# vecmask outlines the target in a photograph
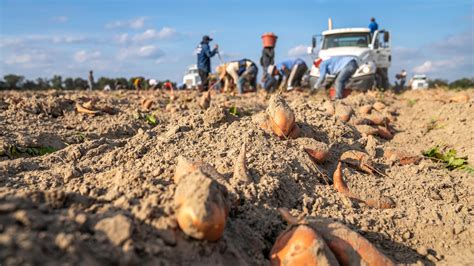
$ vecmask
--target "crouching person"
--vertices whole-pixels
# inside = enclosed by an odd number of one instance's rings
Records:
[[[281,78],[277,69],[275,65],[271,65],[267,67],[267,71],[264,75],[263,80],[263,88],[267,93],[271,93],[277,90],[278,87],[281,81]]]
[[[224,91],[228,92],[232,86],[232,84],[236,84],[238,93],[241,94],[245,92],[244,87],[247,81],[250,86],[249,91],[256,91],[257,85],[257,79],[258,69],[255,63],[248,59],[242,59],[242,60],[230,62],[217,67],[216,71],[218,74],[220,80],[224,80]]]
[[[335,99],[342,99],[344,96],[344,89],[347,82],[352,76],[356,71],[358,67],[357,59],[352,56],[335,56],[323,61],[322,62],[319,67],[320,71],[320,76],[315,85],[315,89],[320,89],[325,79],[327,74],[335,75],[336,77],[335,82],[334,80],[336,93]]]
[[[286,84],[286,91],[290,91],[297,87],[301,87],[301,81],[308,68],[305,62],[299,58],[295,58],[297,59],[292,59],[284,61],[278,64],[277,65],[277,69],[281,78],[280,90],[285,90],[285,86]]]

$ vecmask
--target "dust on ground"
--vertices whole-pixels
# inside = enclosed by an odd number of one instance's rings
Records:
[[[268,102],[268,95],[252,93],[241,96],[213,95],[210,108],[204,111],[197,104],[198,92],[177,92],[174,96],[161,92],[145,92],[141,97],[130,91],[96,92],[72,91],[22,92],[0,92],[0,260],[5,265],[28,264],[66,264],[268,265],[270,250],[276,238],[287,227],[275,208],[286,207],[294,214],[327,217],[345,224],[365,237],[395,262],[405,264],[469,264],[474,262],[473,245],[473,178],[466,171],[449,171],[440,164],[425,158],[416,164],[399,165],[383,158],[383,150],[397,148],[419,155],[422,151],[439,144],[457,149],[459,155],[468,155],[470,164],[474,164],[473,120],[474,116],[474,92],[468,89],[469,101],[464,103],[447,101],[455,92],[441,90],[409,91],[400,95],[373,92],[352,95],[343,101],[355,110],[364,105],[382,101],[387,107],[380,112],[390,118],[395,137],[389,141],[376,137],[367,137],[350,123],[343,122],[325,112],[326,95],[294,92],[283,95],[295,113],[302,137],[282,140],[259,127]],[[247,144],[247,166],[254,183],[246,185],[234,184],[234,190],[242,194],[242,200],[231,208],[223,237],[215,243],[193,240],[176,228],[173,200],[176,185],[172,179],[178,155],[211,163],[225,178],[230,179],[242,142]],[[396,208],[380,210],[349,201],[328,185],[340,155],[350,149],[367,151],[383,175],[365,174],[348,167],[343,172],[351,191],[366,198],[381,195],[390,197],[396,202]],[[303,149],[308,141],[318,141],[329,147],[329,160],[317,166]],[[92,101],[110,111],[95,115],[77,114],[74,104]],[[154,100],[151,110],[141,110],[140,103],[143,96]],[[44,147],[51,147],[55,152],[37,156],[30,155]],[[156,124],[144,118],[146,114],[154,115]]]

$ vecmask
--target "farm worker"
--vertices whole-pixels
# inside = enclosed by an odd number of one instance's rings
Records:
[[[141,78],[136,78],[133,83],[134,86],[137,91],[137,94],[140,94],[141,86]]]
[[[406,81],[407,73],[403,68],[402,71],[396,75],[396,79],[400,81],[398,82],[400,83],[396,82],[395,90],[395,93],[399,93],[404,88]]]
[[[263,82],[264,83],[266,78],[268,74],[268,68],[270,65],[274,65],[274,59],[275,55],[274,51],[274,47],[264,47],[262,51],[262,54],[260,59],[260,63],[263,69],[262,83]]]
[[[279,77],[279,73],[275,65],[272,65],[268,66],[267,70],[263,78],[263,88],[266,92],[270,93],[275,91],[277,88],[281,79],[277,78]]]
[[[256,90],[258,69],[255,63],[248,59],[241,59],[243,60],[229,62],[220,66],[216,69],[219,75],[219,79],[225,81],[224,91],[229,91],[230,83],[235,83],[237,86],[237,90],[239,94],[244,93],[244,86],[246,82],[250,82],[251,92]]]
[[[209,42],[213,40],[208,35],[204,35],[201,42],[198,46],[196,50],[197,56],[197,60],[198,72],[201,79],[201,90],[207,91],[209,86],[209,74],[211,71],[211,63],[210,58],[214,56],[218,51],[218,47],[217,43],[212,51],[211,51],[209,46]]]
[[[343,91],[346,83],[356,71],[358,67],[357,58],[353,56],[335,56],[321,62],[320,63],[319,68],[320,72],[320,76],[315,85],[315,89],[319,89],[324,81],[327,74],[336,75],[335,83],[336,95],[336,99],[343,99]]]
[[[93,72],[92,70],[89,71],[88,82],[88,90],[93,90],[94,81]]]
[[[375,18],[372,17],[370,20],[371,21],[369,25],[368,26],[368,27],[370,30],[372,34],[377,30],[378,30],[378,25],[376,21],[375,22]]]
[[[287,90],[290,91],[295,87],[301,86],[301,80],[308,68],[305,62],[299,58],[294,59],[290,59],[279,63],[276,67],[279,73],[281,80],[280,86],[283,87],[287,83]]]

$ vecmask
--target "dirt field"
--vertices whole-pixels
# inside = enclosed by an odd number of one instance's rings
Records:
[[[268,265],[270,250],[277,237],[287,226],[275,208],[286,207],[294,214],[303,214],[313,217],[327,217],[345,224],[365,237],[396,263],[421,264],[472,265],[474,261],[473,193],[474,189],[473,175],[461,170],[450,171],[439,163],[426,158],[403,165],[385,157],[386,151],[393,148],[421,157],[421,152],[438,144],[457,150],[458,155],[467,156],[470,164],[474,166],[474,89],[462,92],[440,90],[410,91],[396,96],[390,93],[353,94],[342,101],[356,111],[349,123],[325,112],[327,97],[322,94],[311,95],[299,92],[284,94],[285,98],[296,114],[296,121],[301,130],[300,138],[282,140],[260,126],[268,101],[268,96],[254,93],[241,96],[213,95],[210,108],[203,112],[197,104],[198,92],[176,93],[176,100],[162,92],[145,92],[154,102],[149,112],[141,110],[140,102],[143,97],[129,91],[99,92],[88,93],[84,91],[14,92],[0,92],[0,265],[71,264],[238,265]],[[253,182],[249,184],[232,184],[240,199],[230,210],[223,237],[215,243],[195,240],[184,234],[176,225],[173,197],[176,187],[173,178],[177,159],[180,155],[209,163],[227,179],[231,178],[234,164],[243,142],[247,147],[246,162]],[[367,174],[346,165],[343,172],[350,190],[364,199],[390,197],[395,203],[395,208],[379,209],[352,201],[333,189],[331,178],[339,157],[343,152],[354,149],[368,152],[380,174]],[[386,106],[372,112],[388,117],[394,138],[390,140],[363,134],[354,122],[363,116],[358,110],[360,106],[382,102]],[[307,142],[321,142],[329,148],[329,160],[317,166],[304,150]],[[75,109],[75,103],[87,103],[90,99],[103,111],[95,115],[79,114]],[[462,94],[469,95],[467,101],[450,101],[451,97]],[[145,114],[155,115],[157,125],[151,125]],[[228,113],[231,106],[237,107],[238,115]]]

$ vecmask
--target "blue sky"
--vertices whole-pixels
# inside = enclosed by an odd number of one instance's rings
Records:
[[[248,58],[258,62],[261,51],[261,36],[263,32],[273,31],[279,36],[276,52],[276,61],[300,56],[310,62],[312,58],[305,54],[306,46],[310,45],[312,35],[327,29],[327,18],[332,16],[334,27],[367,27],[370,17],[374,16],[381,27],[391,31],[393,54],[393,63],[390,77],[392,81],[395,72],[405,68],[410,73],[424,73],[432,77],[450,79],[474,76],[474,5],[472,0],[297,0],[290,1],[224,0],[115,1],[104,0],[0,0],[0,76],[10,73],[20,74],[32,79],[39,77],[51,77],[55,74],[86,78],[89,69],[94,69],[95,76],[124,77],[143,75],[149,78],[180,80],[187,67],[197,61],[193,53],[203,34],[214,36],[214,43],[218,43],[224,60]],[[213,60],[213,68],[220,62],[216,56]]]

